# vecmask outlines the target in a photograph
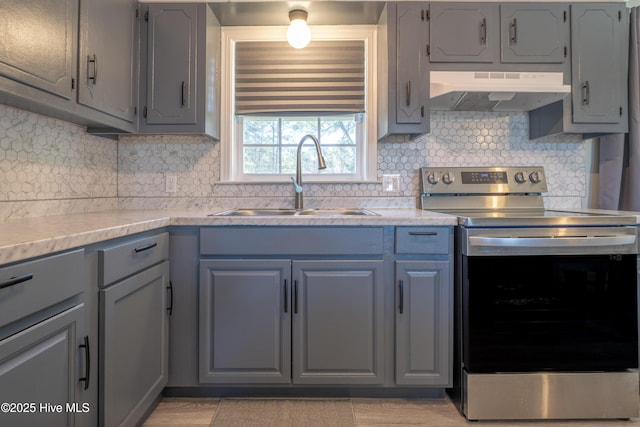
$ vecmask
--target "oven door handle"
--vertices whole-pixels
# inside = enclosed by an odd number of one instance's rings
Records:
[[[636,243],[636,235],[626,235],[616,236],[609,235],[605,236],[561,236],[539,237],[495,237],[469,236],[469,245],[473,247],[506,247],[510,248],[519,247],[552,248],[565,247],[565,248],[576,247],[606,247],[632,245]]]

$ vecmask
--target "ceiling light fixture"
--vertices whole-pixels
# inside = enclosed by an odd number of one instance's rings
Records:
[[[311,37],[311,33],[306,21],[307,21],[308,14],[305,10],[296,9],[289,12],[290,25],[287,30],[287,41],[293,48],[300,49],[305,47],[309,44]]]

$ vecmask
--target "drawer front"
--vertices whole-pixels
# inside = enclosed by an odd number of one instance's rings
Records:
[[[107,285],[158,263],[168,258],[169,244],[168,233],[162,233],[157,235],[143,238],[139,238],[103,248],[98,251],[99,257],[99,284],[102,286]]]
[[[84,249],[74,251],[0,268],[0,327],[7,325],[15,321],[63,301],[83,292],[85,287],[88,283],[84,259]]]
[[[205,255],[321,255],[342,254],[365,255],[381,255],[383,251],[383,227],[240,227],[209,227],[200,229],[200,253]]]
[[[451,249],[451,229],[442,227],[396,227],[395,234],[395,252],[402,254],[448,254]]]

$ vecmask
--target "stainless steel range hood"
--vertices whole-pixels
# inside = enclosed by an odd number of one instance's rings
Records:
[[[563,72],[516,72],[430,71],[430,110],[459,111],[529,111],[552,103],[562,99],[571,92],[571,86],[563,83]]]

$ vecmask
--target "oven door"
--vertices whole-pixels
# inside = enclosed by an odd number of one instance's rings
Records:
[[[616,371],[638,367],[637,266],[636,228],[632,227],[614,227],[610,229],[562,229],[548,230],[522,229],[462,230],[463,251],[459,259],[461,303],[463,365],[469,373],[561,371]]]

